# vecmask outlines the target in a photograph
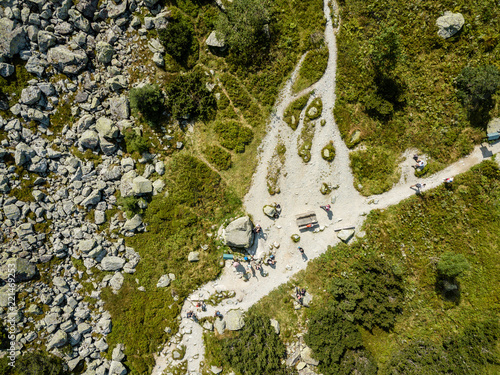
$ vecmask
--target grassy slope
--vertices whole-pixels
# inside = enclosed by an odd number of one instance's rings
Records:
[[[342,244],[329,249],[323,256],[310,262],[306,271],[301,273],[287,286],[282,286],[251,308],[261,314],[275,318],[281,323],[285,339],[290,339],[298,330],[298,324],[304,325],[304,316],[290,308],[292,287],[293,282],[306,288],[315,295],[314,305],[321,307],[326,296],[323,292],[331,278],[348,273],[353,262],[372,253],[384,258],[394,265],[403,270],[404,278],[405,300],[403,314],[399,316],[393,332],[389,333],[376,329],[371,333],[363,330],[364,345],[374,356],[382,369],[392,354],[407,342],[417,339],[427,339],[437,343],[454,332],[460,332],[473,321],[482,320],[498,315],[500,307],[500,208],[498,204],[500,197],[500,174],[495,178],[488,178],[483,164],[471,171],[457,177],[452,190],[447,190],[442,186],[427,192],[420,197],[413,197],[384,211],[373,211],[367,219],[364,229],[367,233],[365,238],[349,246]],[[447,251],[464,254],[471,266],[471,271],[461,278],[461,299],[459,305],[443,300],[435,291],[436,263],[440,255]],[[490,374],[500,370],[492,365]]]
[[[481,129],[485,124],[471,124],[465,111],[454,95],[453,79],[467,65],[498,64],[500,53],[499,39],[497,31],[500,20],[500,9],[490,1],[443,0],[438,2],[429,0],[409,4],[402,0],[384,0],[374,3],[361,0],[341,1],[342,26],[338,38],[337,102],[335,109],[335,117],[342,134],[348,145],[355,130],[361,130],[361,142],[368,147],[380,146],[390,150],[400,152],[409,147],[414,147],[424,152],[437,162],[449,163],[468,153],[482,135]],[[394,72],[403,86],[401,98],[404,102],[397,109],[391,119],[382,121],[369,116],[365,111],[364,105],[365,95],[375,87],[373,70],[370,66],[371,43],[389,24],[397,27],[404,53]],[[436,20],[445,10],[458,11],[464,15],[466,23],[461,33],[445,41],[437,36]],[[375,176],[380,182],[384,176]],[[363,179],[364,175],[359,174],[358,178]]]

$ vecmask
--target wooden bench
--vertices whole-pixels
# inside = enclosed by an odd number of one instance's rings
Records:
[[[296,221],[299,228],[300,229],[312,228],[313,227],[318,225],[318,223],[315,212],[313,211],[309,211],[298,215],[296,215]]]
[[[492,133],[488,133],[487,135],[487,139],[489,143],[490,142],[500,139],[500,132],[496,132]]]

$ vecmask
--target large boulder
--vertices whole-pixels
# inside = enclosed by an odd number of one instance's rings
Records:
[[[337,233],[337,237],[346,243],[352,238],[355,232],[353,229],[346,229],[342,230]]]
[[[237,219],[230,223],[225,229],[223,233],[223,237],[224,241],[228,246],[238,248],[249,248],[253,243],[253,226],[251,221],[249,217],[245,216]]]
[[[141,176],[137,176],[139,177],[134,178],[132,182],[132,190],[134,194],[134,195],[138,195],[151,194],[153,189],[151,181]]]
[[[130,111],[129,102],[128,98],[125,96],[120,96],[118,97],[110,98],[109,102],[110,106],[110,111],[112,115],[119,119],[128,119],[130,115]]]
[[[30,86],[22,90],[21,95],[21,102],[27,105],[32,105],[38,102],[41,98],[41,89],[35,86]]]
[[[76,9],[81,12],[84,16],[90,19],[92,19],[97,8],[98,2],[98,0],[80,0],[76,2]]]
[[[91,149],[95,149],[99,144],[99,139],[98,135],[95,131],[91,130],[86,130],[80,137],[80,143],[82,147]]]
[[[171,281],[168,275],[162,275],[157,283],[157,288],[163,287],[167,287],[169,286]]]
[[[117,126],[113,123],[113,121],[105,117],[100,117],[96,122],[96,130],[98,131],[99,135],[105,138],[110,140],[117,137],[119,134],[119,130]]]
[[[0,18],[0,58],[3,57],[11,58],[25,48],[27,44],[26,32],[22,27],[15,25],[13,21],[7,18]]]
[[[438,35],[443,38],[446,39],[451,37],[460,31],[465,22],[463,15],[460,13],[454,13],[446,11],[443,16],[439,17],[436,22],[439,29],[438,31]]]
[[[63,346],[67,343],[68,339],[68,335],[65,331],[61,330],[57,331],[49,342],[47,346],[47,350],[51,350],[53,348],[58,348]]]
[[[490,120],[487,126],[487,132],[488,134],[498,132],[500,132],[500,118],[497,117]]]
[[[267,216],[271,218],[274,218],[277,212],[275,207],[270,205],[265,205],[263,208],[263,213]]]
[[[210,47],[223,49],[225,48],[225,44],[224,40],[217,38],[216,31],[212,31],[208,38],[206,40],[206,45]]]
[[[48,49],[56,45],[57,40],[56,36],[52,33],[48,31],[42,30],[40,30],[37,35],[38,49],[39,47],[40,52],[45,53],[46,53]]]
[[[233,310],[229,310],[225,315],[224,319],[226,324],[226,329],[236,331],[234,330],[239,330],[244,327],[243,311],[239,309],[235,309]]]
[[[104,271],[115,271],[120,270],[122,269],[124,264],[125,264],[125,260],[122,258],[115,256],[107,256],[103,258],[101,262],[101,266]]]
[[[48,62],[52,64],[55,68],[62,72],[66,74],[76,74],[80,72],[86,65],[88,61],[88,58],[86,54],[83,50],[75,50],[73,51],[64,46],[52,47],[48,52]]]
[[[214,328],[217,333],[221,335],[222,334],[223,334],[226,327],[226,324],[224,319],[215,319],[214,324]]]
[[[28,281],[34,278],[37,274],[37,270],[36,265],[23,258],[11,258],[6,261],[0,268],[0,279],[7,280],[14,270],[15,282],[19,282]]]
[[[126,221],[123,227],[124,230],[133,232],[139,228],[142,224],[142,219],[140,215],[136,214],[130,219]]]
[[[114,54],[114,48],[108,43],[103,41],[99,41],[96,46],[97,58],[98,62],[105,64],[106,64],[110,63]]]

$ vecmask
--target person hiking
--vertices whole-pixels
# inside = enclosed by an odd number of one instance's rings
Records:
[[[324,206],[320,206],[320,208],[321,208],[327,212],[329,212],[331,208],[332,207],[328,204]]]
[[[417,183],[415,184],[410,186],[411,189],[416,188],[418,193],[419,191],[420,193],[420,190],[424,188],[427,185],[425,184]]]
[[[216,311],[215,314],[216,319],[218,317],[222,319],[223,316],[222,315],[220,312],[221,311]]]
[[[413,158],[416,163],[419,159],[419,155],[418,154],[414,154],[413,157]]]
[[[202,302],[201,306],[201,310],[204,312],[208,311],[207,310],[207,308],[205,302]]]
[[[454,179],[453,177],[448,177],[450,178],[445,178],[444,181],[446,184],[450,184],[452,183]]]
[[[259,233],[261,231],[261,227],[260,224],[257,224],[254,229],[255,234],[256,233]]]
[[[304,254],[304,249],[303,248],[299,246],[298,249],[301,254]]]

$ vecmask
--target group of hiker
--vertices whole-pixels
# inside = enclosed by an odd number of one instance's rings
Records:
[[[191,319],[196,322],[198,322],[198,319],[196,314],[191,310],[187,312],[186,317],[186,318]],[[207,311],[205,302],[198,302],[196,305],[197,308],[201,308],[202,311],[205,312]],[[217,310],[214,315],[215,318],[223,319],[223,315]]]
[[[413,166],[415,169],[419,169],[422,170],[425,166],[426,165],[425,161],[421,160],[418,155],[419,154],[415,154],[413,157],[417,164]],[[426,184],[424,183],[417,183],[415,184],[410,186],[410,188],[416,190],[417,194],[419,194],[423,188],[425,188]],[[451,186],[452,182],[454,181],[454,177],[448,177],[443,180],[446,186]]]

